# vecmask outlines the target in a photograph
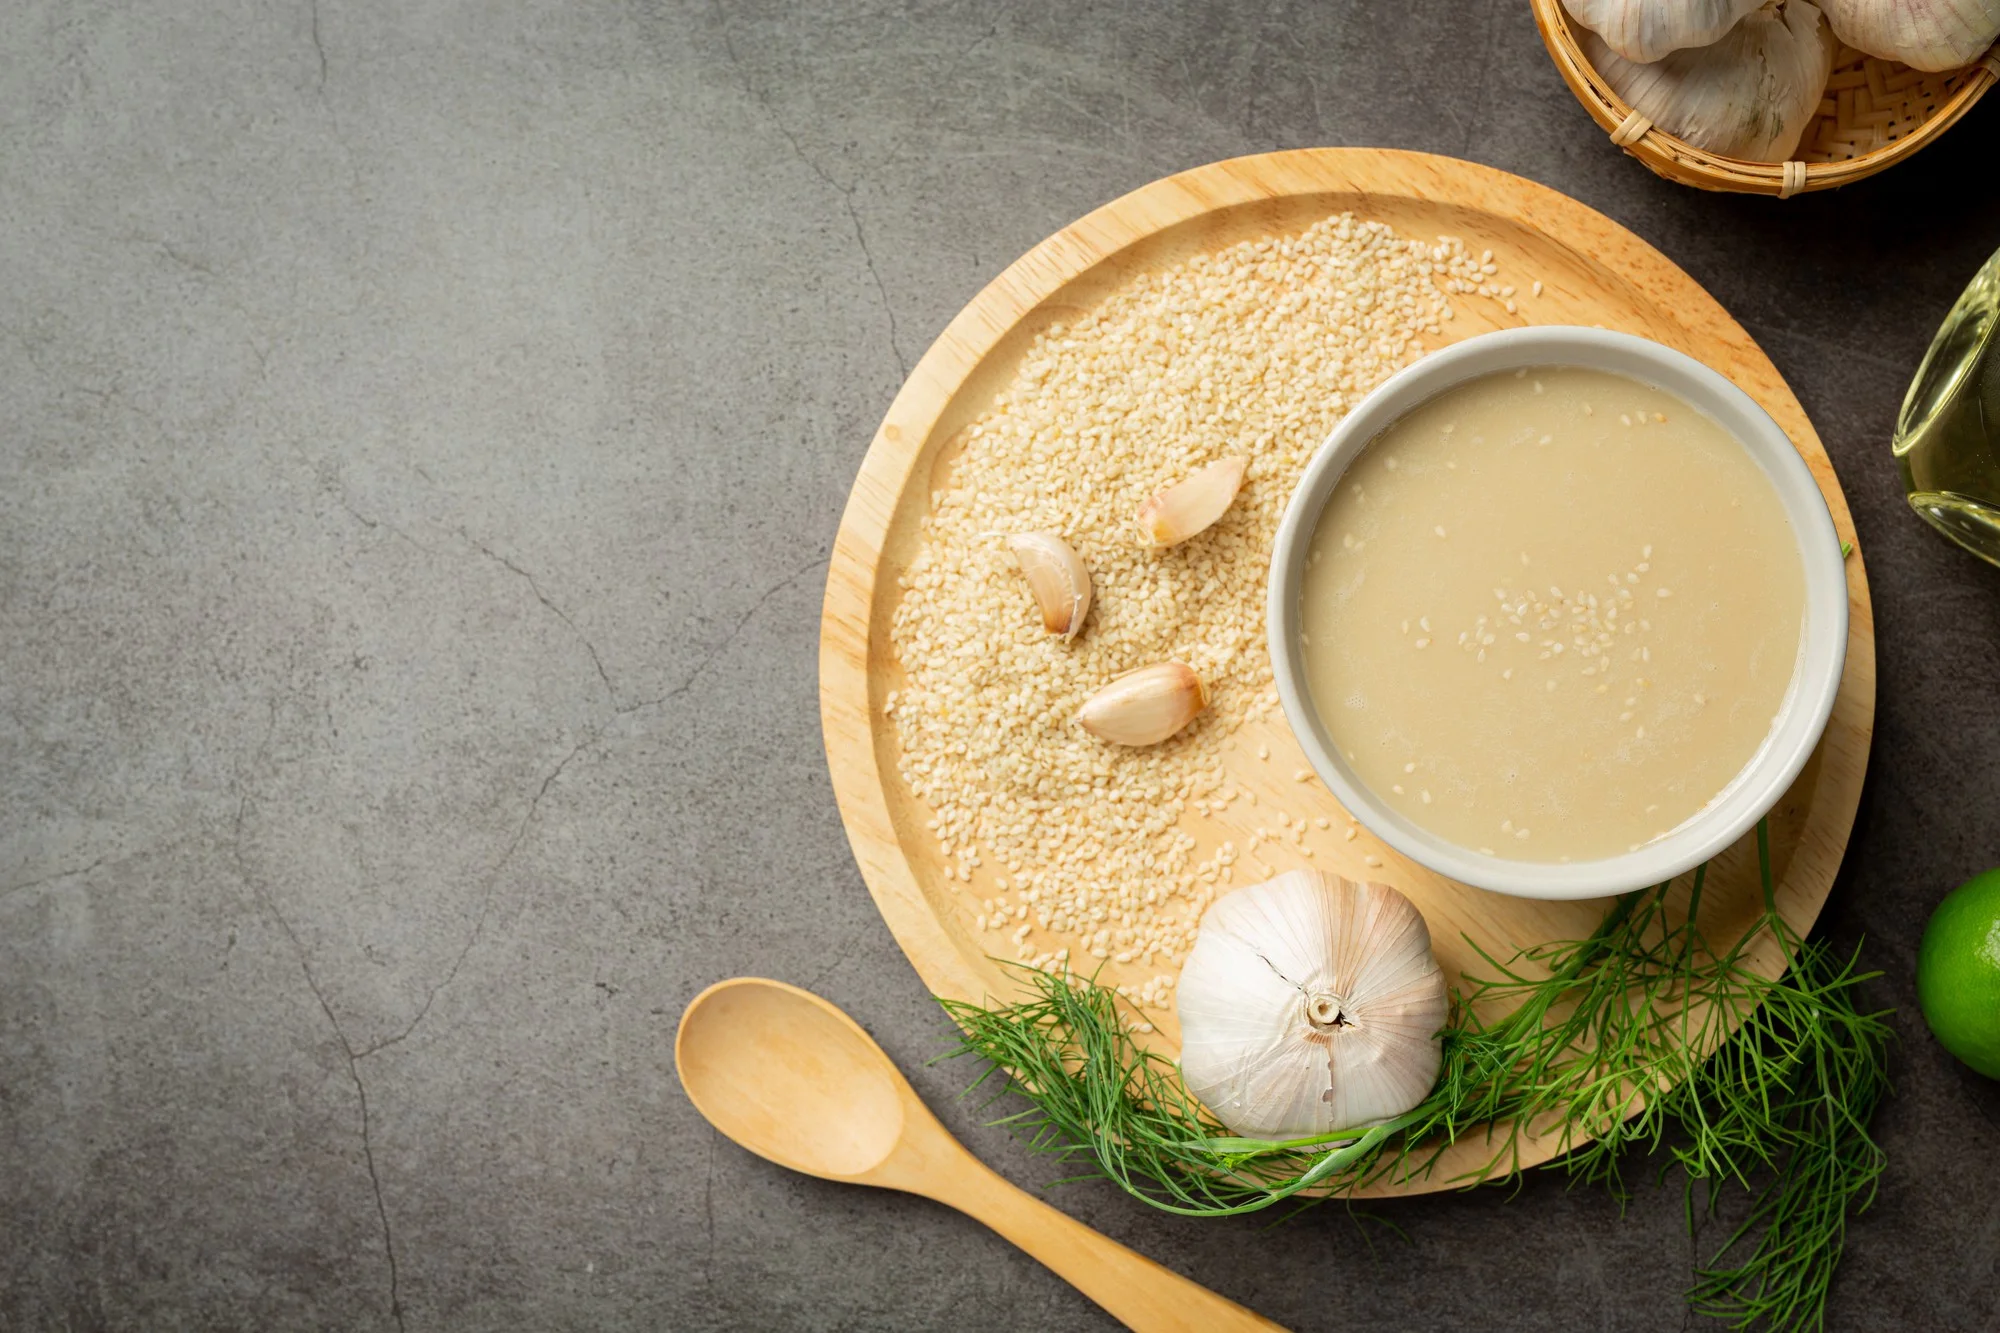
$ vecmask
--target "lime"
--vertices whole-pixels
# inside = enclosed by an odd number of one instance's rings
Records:
[[[1921,1009],[1931,1030],[1945,1048],[1975,1070],[1991,1078],[2000,1078],[2000,868],[1974,877],[1948,895],[1932,914],[1920,946],[1917,965],[1917,988]]]

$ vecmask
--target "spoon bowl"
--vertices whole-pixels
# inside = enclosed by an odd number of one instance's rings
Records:
[[[824,1178],[850,1181],[881,1165],[895,1149],[902,1133],[904,1078],[885,1054],[849,1016],[808,992],[779,983],[740,977],[705,990],[687,1009],[676,1041],[676,1061],[685,1090],[703,1116],[734,1141],[780,1166]],[[815,1127],[810,1135],[798,1132],[801,1124]]]
[[[987,1224],[1057,1273],[1130,1328],[1190,1333],[1202,1330],[1275,1330],[1279,1326],[1111,1240],[1019,1190],[972,1157],[931,1114],[884,1051],[844,1011],[810,992],[776,981],[745,977],[715,983],[690,1002],[676,1034],[675,1058],[682,1085],[699,1112],[727,1137],[776,1164],[822,1178],[898,1189],[938,1200]]]

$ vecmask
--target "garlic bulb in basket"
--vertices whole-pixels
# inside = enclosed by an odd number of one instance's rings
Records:
[[[1636,64],[1622,58],[1593,33],[1583,33],[1581,44],[1586,57],[1620,98],[1661,129],[1697,147],[1726,156],[1773,163],[1790,159],[1817,110],[1831,72],[1834,46],[1817,8],[1804,0],[1777,0],[1745,18],[1711,46],[1677,51],[1653,64]]]
[[[1843,42],[1870,55],[1900,61],[1922,71],[1936,72],[1960,68],[1978,60],[2000,37],[2000,0],[1825,0],[1822,6],[1831,29]]]
[[[1188,1089],[1237,1134],[1253,1137],[1301,1137],[1378,1123],[1412,1108],[1430,1092],[1442,1064],[1440,1032],[1447,1018],[1446,988],[1423,917],[1405,896],[1385,885],[1353,882],[1316,871],[1293,871],[1224,896],[1207,911],[1177,985],[1176,1009],[1181,1028],[1181,1072]]]
[[[1709,45],[1720,39],[1745,16],[1760,7],[1766,0],[1563,0],[1563,6],[1577,23],[1601,37],[1612,50],[1629,61],[1644,63],[1656,62],[1675,50]]]

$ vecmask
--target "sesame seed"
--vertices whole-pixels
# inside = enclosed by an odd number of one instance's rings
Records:
[[[1413,761],[1405,763],[1403,771],[1407,774],[1416,772],[1417,764]]]
[[[1353,827],[1345,829],[1344,840],[1349,841],[1354,840],[1357,834],[1357,830]]]
[[[1496,854],[1494,849],[1490,847],[1485,847],[1483,846],[1478,849],[1483,854],[1491,856]]]
[[[1267,654],[1231,647],[1258,638],[1271,542],[1299,476],[1339,411],[1403,366],[1468,293],[1497,291],[1497,266],[1454,240],[1415,241],[1382,224],[1342,215],[1153,266],[1077,315],[1038,332],[964,434],[948,487],[933,492],[892,610],[888,644],[905,680],[884,707],[896,734],[899,779],[928,812],[954,888],[973,883],[982,859],[1003,871],[1009,902],[985,909],[981,928],[1015,932],[1023,962],[1063,970],[1074,960],[1124,958],[1161,972],[1126,989],[1141,1005],[1166,999],[1205,902],[1257,867],[1234,842],[1202,850],[1180,824],[1187,815],[1270,805],[1228,781],[1226,763],[1240,763],[1243,725],[1274,710]],[[1202,722],[1167,745],[1132,751],[1079,743],[1047,720],[1071,716],[1113,667],[1159,660],[1179,653],[1213,692]],[[1074,651],[1053,653],[1018,579],[994,579],[992,532],[1058,530],[1089,554],[1101,612]],[[1189,549],[1192,585],[1160,577],[1159,558],[1129,540],[1131,513],[1158,488],[1204,462],[1254,452],[1253,476],[1224,522]],[[1235,309],[1273,309],[1283,302],[1283,321],[1236,320]],[[1349,532],[1332,559],[1371,543]],[[1181,344],[1165,363],[1153,359],[1164,337]]]
[[[1656,590],[1656,596],[1661,599],[1669,598],[1672,595],[1671,590],[1665,587],[1662,587]]]
[[[1514,836],[1520,840],[1524,840],[1530,837],[1530,830],[1524,827],[1516,830]]]
[[[1442,525],[1434,526],[1434,532],[1437,537],[1443,538],[1447,535],[1446,530]]]
[[[1405,790],[1401,784],[1393,784],[1391,789],[1394,794],[1403,795]]]
[[[1419,626],[1424,632],[1429,633],[1432,627],[1427,616],[1419,618]]]
[[[1365,864],[1371,867],[1379,867],[1382,863],[1379,857],[1371,855],[1367,855],[1363,858]]]
[[[1260,743],[1257,750],[1257,756],[1259,760],[1268,760],[1270,756],[1269,746]]]
[[[1426,648],[1430,645],[1431,641],[1428,637],[1422,637],[1414,641],[1414,647],[1418,649],[1422,649]]]
[[[1543,293],[1543,284],[1539,279],[1532,284],[1531,290],[1531,294],[1538,297]]]
[[[1628,427],[1632,425],[1632,420],[1629,414],[1621,414],[1620,419],[1623,424]]]

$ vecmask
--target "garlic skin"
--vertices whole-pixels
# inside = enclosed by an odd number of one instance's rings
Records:
[[[1226,895],[1209,908],[1176,986],[1176,1007],[1181,1030],[1180,1071],[1189,1090],[1236,1134],[1258,1138],[1296,1138],[1382,1123],[1414,1107],[1432,1090],[1442,1064],[1441,1035],[1449,1011],[1445,983],[1422,915],[1392,887],[1302,869]]]
[[[1071,642],[1081,630],[1091,604],[1093,588],[1089,573],[1078,553],[1062,538],[1052,533],[1038,532],[1008,538],[1008,543],[1037,602],[1047,631]]]
[[[1597,34],[1585,31],[1580,42],[1585,56],[1620,98],[1663,130],[1701,149],[1746,160],[1776,162],[1790,159],[1816,112],[1831,73],[1835,45],[1817,8],[1804,0],[1775,0],[1745,18],[1712,46],[1677,51],[1652,64],[1635,64],[1618,55]]]
[[[1173,545],[1195,536],[1218,520],[1232,503],[1243,482],[1248,462],[1247,458],[1230,458],[1200,468],[1182,481],[1155,494],[1140,507],[1137,521],[1149,544],[1158,547]]]
[[[2000,0],[1824,0],[1822,6],[1829,24],[1841,41],[1870,55],[1903,62],[1920,71],[1939,72],[1964,67],[1977,61],[2000,37]]]
[[[1676,50],[1707,46],[1719,40],[1745,16],[1760,7],[1766,0],[1563,0],[1563,6],[1575,22],[1602,38],[1605,44],[1624,59],[1637,63],[1654,63]]]
[[[1162,742],[1180,731],[1208,705],[1207,686],[1192,668],[1175,660],[1127,672],[1096,692],[1080,709],[1075,720],[1089,733],[1108,742],[1129,746],[1145,746]]]

